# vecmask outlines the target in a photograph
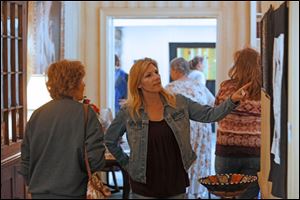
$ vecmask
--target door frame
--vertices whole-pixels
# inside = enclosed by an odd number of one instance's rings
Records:
[[[115,93],[114,84],[114,40],[113,19],[123,18],[134,19],[145,19],[149,18],[166,19],[191,18],[195,19],[196,18],[215,18],[217,21],[217,37],[216,46],[217,62],[216,64],[218,69],[218,60],[222,60],[221,59],[220,47],[223,45],[223,41],[221,39],[223,33],[222,22],[222,11],[215,9],[209,9],[198,11],[200,10],[197,8],[131,8],[101,8],[99,13],[100,23],[100,76],[100,106],[112,108],[114,114],[114,97]]]

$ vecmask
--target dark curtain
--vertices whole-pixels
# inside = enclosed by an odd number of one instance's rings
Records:
[[[271,115],[270,123],[270,127],[271,135],[270,139],[272,144],[274,132],[274,114],[273,105],[274,101],[273,94],[273,56],[274,38],[277,38],[280,34],[284,34],[284,49],[283,68],[281,94],[281,114],[280,145],[280,164],[274,163],[274,156],[275,155],[271,154],[271,167],[269,177],[269,179],[272,183],[272,190],[271,192],[274,196],[286,199],[287,197],[287,114],[288,108],[287,101],[288,103],[287,95],[288,87],[287,83],[288,73],[287,71],[288,65],[288,12],[287,3],[285,1],[278,9],[274,10],[272,7],[266,12],[261,21],[261,45],[262,67],[263,78],[262,82],[262,86],[265,91],[271,98],[270,117]]]
[[[267,12],[264,15],[261,21],[261,51],[262,73],[262,86],[266,93],[271,97],[270,102],[270,132],[271,130],[270,137],[271,143],[273,142],[272,141],[274,129],[273,130],[274,125],[274,121],[273,102],[273,52],[274,30],[273,31],[274,26],[273,13],[274,11],[272,7],[272,5]],[[271,150],[271,145],[270,147],[270,152]]]
[[[283,3],[279,8],[274,11],[273,15],[274,25],[273,29],[274,34],[274,38],[277,38],[280,34],[284,34],[284,47],[283,70],[282,78],[281,97],[281,116],[280,123],[281,121],[280,138],[280,164],[274,163],[274,156],[275,155],[271,154],[271,167],[269,179],[272,183],[272,195],[282,198],[287,199],[287,124],[288,98],[287,100],[288,94],[288,83],[287,85],[288,79],[288,35],[288,12],[287,3]]]
[[[263,75],[262,86],[266,93],[270,96],[274,95],[273,94],[272,74],[273,72],[272,64],[273,48],[273,39],[274,35],[273,28],[273,9],[271,6],[267,12],[266,12],[261,21],[261,51],[262,71]]]

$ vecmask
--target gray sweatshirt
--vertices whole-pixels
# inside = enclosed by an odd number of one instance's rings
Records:
[[[85,131],[84,113],[83,104],[67,98],[60,100],[52,100],[35,111],[31,117],[27,124],[24,139],[21,148],[21,167],[20,172],[24,177],[29,188],[29,192],[33,194],[49,196],[53,195],[69,197],[83,197],[86,192],[88,177],[84,161],[84,146],[86,146],[90,165],[92,172],[99,171],[104,166],[105,162],[104,158],[105,148],[103,144],[103,131],[94,111],[89,106],[88,113],[88,118],[86,132]]]

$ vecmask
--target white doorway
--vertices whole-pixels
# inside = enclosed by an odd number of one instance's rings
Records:
[[[215,48],[217,36],[217,20],[213,18],[183,19],[149,19],[151,18],[143,19],[131,19],[113,18],[112,22],[115,32],[114,53],[120,57],[121,68],[128,74],[135,60],[146,57],[149,57],[157,61],[163,86],[167,85],[170,81],[169,68],[169,61],[176,57],[183,57],[188,61],[194,58],[194,56],[203,56],[205,59],[204,64],[210,68],[204,70],[207,82],[207,87],[215,96],[216,62]],[[216,134],[214,133],[211,138],[212,142],[211,167],[213,174],[214,172],[215,146]],[[215,128],[213,125],[213,132],[215,132]],[[126,141],[126,137],[123,137],[124,141]],[[107,70],[115,70],[111,68]]]
[[[205,67],[204,71],[207,80],[215,80],[216,63],[215,46],[217,36],[216,23],[217,19],[207,18],[205,19],[113,19],[113,25],[115,28],[115,54],[119,56],[122,69],[127,73],[128,73],[135,60],[147,57],[149,57],[157,61],[162,81],[163,86],[167,85],[170,81],[169,72],[169,64],[172,59],[176,57],[183,57],[188,61],[192,59],[196,56],[202,56],[204,59],[204,63]]]
[[[130,9],[116,8],[110,8],[106,9],[101,9],[100,12],[100,74],[101,95],[100,99],[101,107],[107,107],[114,108],[114,97],[115,93],[114,88],[114,57],[115,51],[114,46],[115,40],[113,20],[116,19],[179,19],[177,18],[186,19],[194,19],[213,18],[217,20],[217,41],[216,45],[217,59],[218,61],[220,57],[219,48],[222,44],[222,41],[220,40],[222,33],[221,24],[221,12],[211,10],[198,12],[200,11],[196,9],[158,9],[148,9],[134,8]],[[218,69],[218,62],[217,67]]]

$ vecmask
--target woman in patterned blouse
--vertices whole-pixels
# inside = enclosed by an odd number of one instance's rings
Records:
[[[235,53],[234,58],[234,64],[229,73],[230,79],[223,82],[217,95],[215,105],[218,105],[232,95],[236,90],[238,88],[246,83],[251,82],[251,86],[248,90],[247,98],[240,101],[240,105],[233,110],[230,114],[218,122],[217,136],[215,169],[217,173],[239,173],[252,175],[256,175],[260,168],[260,147],[261,125],[261,108],[260,99],[261,77],[261,73],[260,54],[252,48],[245,48]],[[259,191],[259,187],[257,183],[253,183],[239,198],[244,198],[248,199],[256,197]]]

